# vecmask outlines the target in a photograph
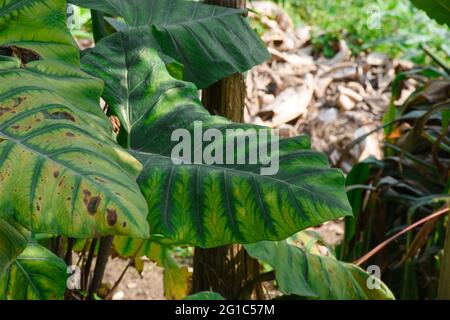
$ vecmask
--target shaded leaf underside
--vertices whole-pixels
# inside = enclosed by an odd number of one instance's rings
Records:
[[[393,295],[386,285],[376,278],[371,276],[360,268],[352,264],[339,261],[331,255],[323,256],[308,250],[289,244],[287,241],[277,242],[265,241],[244,246],[251,257],[264,261],[272,266],[275,270],[277,282],[281,291],[285,294],[325,300],[394,299]],[[375,285],[370,288],[369,285]]]

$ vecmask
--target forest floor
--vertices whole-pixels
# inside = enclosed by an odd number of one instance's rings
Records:
[[[381,125],[383,115],[390,102],[391,84],[396,74],[401,71],[409,70],[414,66],[411,62],[392,59],[383,54],[375,52],[366,52],[354,57],[343,39],[335,44],[336,55],[331,60],[324,57],[311,42],[311,27],[295,27],[288,15],[278,6],[271,2],[253,2],[249,5],[259,14],[249,13],[252,21],[264,30],[262,37],[272,56],[270,60],[247,73],[247,97],[245,113],[245,122],[260,124],[279,129],[282,137],[290,137],[305,134],[311,137],[312,147],[327,154],[332,165],[341,167],[347,173],[353,164],[370,156],[382,157],[382,132],[370,136],[362,143],[355,146],[349,153],[344,149],[352,141]],[[163,284],[163,270],[152,263],[147,263],[141,277],[134,269],[128,271],[115,294],[113,299],[164,299]],[[336,221],[327,223],[315,229],[331,246],[339,243],[343,236],[343,221]],[[117,258],[111,261],[105,277],[106,283],[113,284],[126,266],[126,262]],[[400,100],[408,96],[414,90],[415,82],[409,82],[403,89]]]

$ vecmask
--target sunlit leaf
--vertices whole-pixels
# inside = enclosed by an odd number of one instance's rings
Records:
[[[186,129],[192,138],[195,134],[195,127],[200,121],[204,130],[215,128],[224,136],[224,140],[213,141],[215,146],[225,145],[226,141],[245,137],[248,133],[228,129],[253,129],[253,135],[264,133],[265,127],[232,123],[226,119],[209,115],[199,101],[196,88],[192,84],[172,78],[156,52],[144,44],[138,45],[138,34],[124,34],[120,32],[110,37],[105,38],[83,58],[83,69],[105,81],[105,90],[103,96],[110,108],[111,113],[120,119],[122,126],[121,141],[129,146],[129,151],[140,160],[144,167],[138,181],[149,205],[149,222],[154,232],[178,241],[204,247],[212,247],[232,243],[248,243],[264,240],[280,240],[308,227],[352,213],[345,194],[343,174],[338,170],[330,169],[325,155],[310,150],[309,138],[304,137],[282,140],[278,149],[272,146],[275,136],[248,145],[239,152],[247,158],[263,147],[272,151],[267,160],[276,163],[279,156],[279,170],[272,175],[261,175],[262,163],[225,165],[217,164],[175,164],[172,158],[172,151],[179,141],[172,141],[172,133],[178,129]],[[192,149],[193,154],[203,153],[203,149]]]
[[[65,291],[67,278],[66,267],[65,263],[51,252],[43,247],[36,244],[29,244],[20,256],[8,267],[6,271],[0,274],[0,300],[39,300],[62,299]]]

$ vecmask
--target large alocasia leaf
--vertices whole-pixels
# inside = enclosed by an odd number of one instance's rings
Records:
[[[302,243],[302,248],[287,241],[275,242],[265,241],[244,246],[250,256],[266,262],[274,268],[278,285],[283,294],[294,295],[315,299],[343,300],[366,299],[394,299],[393,295],[387,286],[375,277],[372,277],[362,269],[349,263],[338,261],[327,248],[318,243],[316,238],[303,232],[298,237],[297,242]]]
[[[190,274],[187,267],[180,267],[172,256],[171,242],[161,237],[154,236],[149,240],[138,239],[127,237],[115,237],[113,244],[114,251],[122,258],[138,257],[145,256],[150,260],[154,262],[159,266],[164,268],[163,274],[164,294],[167,299],[177,300],[183,298],[188,294]]]
[[[21,61],[13,57],[1,57],[0,63],[0,140],[0,217],[12,217],[24,226],[35,231],[77,237],[91,237],[109,234],[120,234],[140,236],[148,236],[148,226],[145,220],[147,206],[134,181],[141,168],[140,164],[116,144],[112,137],[111,125],[99,106],[99,98],[103,88],[102,83],[73,67],[79,65],[78,49],[65,25],[65,0],[42,0],[0,1],[0,45],[4,54],[10,52],[19,56],[23,48],[34,51],[42,61]]]
[[[78,49],[65,24],[66,10],[66,1],[62,0],[0,0],[0,46],[9,47],[13,46],[28,49],[45,59],[55,59],[76,66],[79,64],[79,56]]]
[[[199,88],[203,88],[236,72],[244,72],[267,59],[269,55],[264,45],[257,35],[250,27],[243,15],[246,9],[233,9],[184,0],[102,0],[96,1],[72,0],[71,3],[104,11],[111,14],[121,16],[132,29],[139,28],[140,36],[133,38],[140,43],[144,43],[149,47],[157,49],[165,60],[166,64],[172,62],[170,57],[185,65],[185,80],[195,83]]]
[[[448,27],[450,27],[450,0],[412,0],[415,6],[422,10],[423,10],[427,13],[429,17],[436,20],[439,24],[447,24]]]
[[[280,156],[280,168],[277,174],[270,176],[260,176],[261,163],[254,165],[217,165],[193,164],[175,165],[171,157],[171,151],[178,142],[172,141],[171,136],[174,131],[181,128],[189,131],[194,136],[194,121],[201,121],[204,129],[214,128],[223,133],[227,141],[243,136],[242,132],[230,132],[226,129],[253,129],[261,132],[262,128],[252,125],[234,124],[223,118],[210,116],[200,103],[195,86],[189,83],[176,80],[170,76],[158,55],[154,50],[138,44],[132,33],[120,32],[99,42],[93,50],[83,57],[82,65],[86,71],[103,79],[106,85],[104,95],[112,113],[120,118],[125,136],[121,138],[129,145],[129,149],[145,166],[138,180],[150,208],[149,220],[153,233],[161,234],[175,240],[204,247],[213,247],[230,243],[249,243],[267,239],[276,240],[286,238],[298,231],[325,221],[352,214],[344,190],[344,177],[339,170],[330,169],[325,156],[310,150],[309,139],[302,137],[280,141],[280,151],[274,150],[272,157]],[[246,155],[255,150],[253,145],[246,148]],[[218,140],[213,143],[217,146],[225,142]],[[203,151],[196,149],[195,154]]]
[[[0,219],[0,276],[26,247],[29,240],[29,236],[25,230],[15,222]]]
[[[103,83],[78,70],[58,63],[43,60],[29,63],[26,68],[0,71],[0,217],[11,216],[28,229],[40,232],[66,235],[73,237],[91,237],[109,234],[120,234],[144,237],[148,235],[148,227],[146,220],[147,206],[134,181],[142,166],[114,142],[111,136],[111,124],[104,115],[98,103]]]
[[[9,266],[5,272],[0,273],[0,300],[39,300],[62,299],[65,291],[67,276],[65,263],[51,252],[43,247],[36,244],[29,244],[20,256]]]

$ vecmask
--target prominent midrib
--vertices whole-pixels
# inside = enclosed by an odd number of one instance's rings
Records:
[[[42,294],[38,289],[28,273],[25,269],[20,263],[20,258],[16,260],[15,263],[17,266],[21,271],[26,278],[33,289],[37,294],[40,300],[44,300],[44,296]]]

